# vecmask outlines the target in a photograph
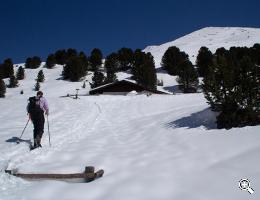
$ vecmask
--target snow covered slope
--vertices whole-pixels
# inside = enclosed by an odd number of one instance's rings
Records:
[[[26,141],[16,145],[14,137],[19,137],[27,119],[25,108],[27,98],[35,93],[32,90],[38,70],[26,70],[26,79],[20,82],[20,88],[9,89],[5,99],[0,99],[0,200],[14,200],[18,199],[31,200],[59,199],[66,200],[76,199],[81,200],[156,200],[160,199],[167,200],[177,199],[186,200],[209,200],[230,199],[243,200],[249,198],[248,193],[240,190],[238,186],[238,181],[243,178],[248,178],[256,192],[250,199],[259,199],[260,179],[259,157],[260,147],[260,126],[240,128],[229,130],[215,130],[215,115],[210,111],[202,94],[154,95],[148,97],[144,95],[130,96],[82,96],[77,100],[70,98],[61,98],[60,96],[72,93],[81,86],[82,82],[71,83],[59,79],[62,70],[62,66],[57,66],[53,69],[43,69],[46,79],[42,86],[45,95],[49,102],[51,111],[49,117],[52,146],[48,145],[47,125],[42,143],[44,147],[30,152]],[[93,165],[98,169],[102,168],[106,171],[104,177],[90,183],[70,183],[58,181],[36,181],[30,182],[4,174],[4,169],[17,169],[21,172],[63,173],[80,172],[86,165]],[[31,140],[33,128],[30,123],[22,139]],[[84,93],[90,88],[80,89],[80,93]],[[18,94],[22,87],[24,95]],[[166,79],[170,81],[169,77],[165,75]],[[164,78],[163,72],[160,77]]]
[[[215,114],[210,111],[203,94],[152,95],[148,97],[144,95],[130,96],[82,96],[77,100],[67,97],[60,97],[72,94],[78,89],[80,94],[86,94],[90,88],[88,83],[85,89],[81,88],[83,82],[71,82],[60,80],[62,66],[58,65],[53,69],[43,68],[44,62],[39,69],[25,69],[26,79],[19,82],[19,88],[7,89],[6,98],[0,100],[0,200],[44,200],[49,199],[74,200],[170,200],[174,199],[183,200],[208,200],[231,199],[241,200],[248,199],[259,200],[260,182],[260,126],[239,128],[228,130],[217,130],[215,123]],[[168,46],[175,45],[188,52],[190,56],[195,55],[200,46],[208,46],[212,51],[222,45],[226,47],[237,45],[253,45],[260,36],[259,29],[225,28],[206,28],[169,43],[156,47],[145,48],[152,52],[159,68],[160,58]],[[26,141],[16,145],[15,137],[19,137],[27,120],[25,108],[29,97],[35,94],[33,90],[37,73],[42,68],[45,75],[45,82],[40,85],[50,105],[50,113],[49,120],[52,146],[49,147],[48,140],[47,123],[42,143],[44,147],[30,152]],[[104,177],[90,183],[70,183],[58,181],[28,181],[5,174],[4,169],[17,169],[21,172],[42,173],[66,173],[81,172],[88,164],[105,170]],[[177,87],[175,78],[161,71],[157,75],[159,79],[164,81],[164,89],[175,91]],[[255,192],[252,196],[246,191],[241,191],[238,186],[238,181],[243,178],[248,178]],[[32,140],[33,125],[30,123],[24,134],[23,139],[27,141]],[[119,73],[119,80],[130,75]],[[88,82],[91,78],[91,74],[84,79]],[[24,94],[19,94],[22,89]]]
[[[145,52],[151,52],[154,57],[155,61],[157,67],[160,67],[161,59],[166,50],[171,46],[175,46],[179,47],[183,51],[184,51],[188,54],[191,61],[195,64],[196,59],[198,51],[201,46],[206,46],[214,53],[216,49],[220,47],[224,47],[228,49],[232,46],[244,46],[251,47],[256,43],[260,43],[260,28],[250,28],[228,27],[207,27],[209,28],[204,28],[186,35],[171,42],[156,46],[149,46],[144,49]]]

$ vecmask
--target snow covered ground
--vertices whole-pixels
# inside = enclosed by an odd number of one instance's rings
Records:
[[[25,110],[27,98],[35,93],[32,90],[34,79],[39,69],[35,70],[26,70],[27,78],[20,82],[20,88],[8,89],[7,99],[0,99],[0,107],[1,111],[0,142],[0,199],[6,200],[17,199],[83,199],[112,199],[140,199],[144,200],[159,199],[243,199],[248,198],[247,192],[239,191],[238,182],[241,178],[249,178],[256,193],[251,198],[257,199],[257,190],[260,186],[259,154],[260,150],[260,126],[248,127],[229,130],[215,130],[214,114],[210,112],[202,94],[154,95],[148,97],[144,95],[130,96],[82,96],[77,100],[70,98],[61,98],[60,96],[72,93],[83,84],[79,82],[74,83],[58,80],[62,67],[50,70],[44,69],[46,81],[42,86],[50,105],[51,112],[49,117],[52,147],[48,147],[48,136],[46,127],[43,139],[43,148],[30,152],[28,148],[28,144],[24,142],[17,145],[12,138],[19,137],[27,119]],[[21,172],[41,172],[60,173],[81,172],[88,164],[105,170],[104,177],[91,183],[70,183],[55,181],[40,181],[30,182],[4,174],[3,169],[17,169]],[[26,141],[31,139],[33,127],[30,123],[23,137]],[[25,95],[18,94],[22,87]],[[79,93],[84,93],[86,89],[81,89]]]
[[[161,199],[166,200],[179,199],[184,200],[259,199],[260,181],[259,155],[260,151],[260,126],[217,130],[215,124],[215,114],[211,112],[202,94],[153,95],[148,97],[144,95],[128,96],[82,96],[77,100],[67,97],[60,97],[69,94],[74,94],[78,87],[80,94],[86,94],[90,87],[82,89],[82,82],[71,83],[59,79],[62,70],[62,66],[57,66],[53,69],[43,68],[46,80],[41,86],[50,106],[50,113],[49,120],[52,146],[49,147],[47,127],[47,123],[42,143],[44,147],[30,152],[26,141],[16,145],[14,137],[19,137],[27,121],[26,110],[27,98],[35,94],[32,90],[39,69],[31,70],[26,69],[26,79],[20,82],[19,88],[7,89],[6,99],[0,99],[0,200],[39,200],[54,199],[69,200],[73,199],[80,200],[156,200]],[[105,169],[104,177],[90,183],[71,183],[59,181],[28,181],[5,174],[4,169],[17,169],[21,172],[40,173],[70,173],[83,171],[85,166],[92,165],[97,169]],[[177,88],[175,79],[162,72],[157,76],[164,81],[164,89],[173,91]],[[239,190],[238,183],[241,178],[248,178],[255,193],[250,196],[248,192]],[[31,140],[33,127],[30,122],[24,134],[23,140]],[[22,88],[25,95],[19,95]],[[92,79],[90,74],[85,80]],[[120,73],[120,78],[127,75]]]

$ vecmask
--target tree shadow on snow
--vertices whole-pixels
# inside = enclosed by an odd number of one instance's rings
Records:
[[[27,140],[21,139],[17,137],[13,137],[11,138],[6,140],[5,142],[14,143],[19,143],[23,142],[28,144],[31,145],[32,145],[32,144],[31,140]]]
[[[167,74],[169,73],[162,67],[158,67],[160,68],[156,68],[156,72],[158,73]]]
[[[162,88],[165,90],[171,92],[175,94],[186,94],[184,93],[183,92],[183,91],[179,89],[179,85],[176,85],[172,86],[166,86]],[[201,85],[199,85],[196,93],[202,93],[202,90]],[[186,93],[189,94],[191,93]]]
[[[175,94],[180,93],[184,93],[179,89],[179,85],[176,85],[172,86],[167,86],[162,88],[165,90],[171,92]]]
[[[208,108],[201,111],[194,113],[189,116],[181,118],[177,120],[168,123],[165,125],[169,128],[180,128],[184,127],[189,128],[197,128],[202,126],[209,130],[212,129],[217,129],[216,120],[216,115],[218,114],[210,110],[210,108]]]

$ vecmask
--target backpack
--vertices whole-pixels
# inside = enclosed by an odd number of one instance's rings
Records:
[[[34,116],[41,113],[42,111],[41,107],[40,109],[40,105],[39,103],[40,99],[38,99],[34,96],[35,97],[30,97],[28,101],[29,101],[27,108],[28,112],[29,113]]]

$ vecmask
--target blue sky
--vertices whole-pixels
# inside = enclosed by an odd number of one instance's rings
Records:
[[[105,55],[117,50],[122,47],[128,47],[133,49],[140,48],[142,49],[149,45],[160,44],[170,41],[198,29],[210,26],[230,26],[253,27],[260,28],[260,17],[259,12],[260,6],[260,2],[256,0],[250,0],[244,1],[236,0],[217,0],[213,1],[207,0],[126,0],[108,0],[104,1],[96,0],[75,0],[71,1],[59,0],[8,0],[0,3],[0,63],[7,58],[12,58],[15,63],[19,63],[24,62],[27,57],[34,56],[40,56],[44,61],[48,54],[64,48],[75,48],[80,51],[84,51],[88,56],[93,48],[100,48]]]

